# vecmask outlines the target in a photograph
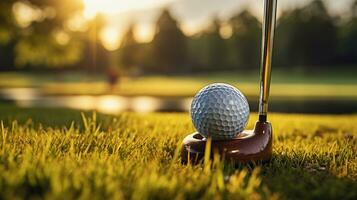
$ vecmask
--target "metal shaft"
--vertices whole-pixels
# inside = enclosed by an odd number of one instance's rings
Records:
[[[272,57],[273,43],[275,27],[276,20],[277,0],[264,0],[264,14],[263,18],[262,37],[262,41],[261,70],[260,74],[261,78],[260,83],[260,87],[259,110],[259,121],[267,121],[268,105],[269,93],[270,89],[271,71],[271,63]]]

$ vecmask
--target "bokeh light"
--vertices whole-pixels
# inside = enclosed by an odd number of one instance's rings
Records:
[[[120,32],[114,27],[106,26],[108,27],[103,28],[100,33],[100,38],[104,46],[107,50],[112,51],[118,49],[120,44],[120,40],[121,38],[119,34]]]

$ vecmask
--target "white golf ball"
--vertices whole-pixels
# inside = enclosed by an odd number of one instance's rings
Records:
[[[199,133],[206,138],[210,136],[214,140],[222,140],[235,138],[240,133],[243,131],[248,121],[249,115],[249,106],[246,98],[238,89],[230,85],[222,83],[215,83],[207,86],[200,90],[195,96],[192,102],[190,112],[193,123]]]

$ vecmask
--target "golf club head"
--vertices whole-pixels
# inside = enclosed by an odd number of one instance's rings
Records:
[[[257,121],[253,130],[245,130],[235,138],[230,140],[222,140],[212,141],[211,146],[211,150],[210,154],[212,160],[214,153],[218,153],[225,161],[236,163],[261,162],[270,160],[272,153],[272,128],[270,122],[263,122]],[[183,141],[181,155],[181,160],[184,164],[190,162],[194,164],[201,162],[204,157],[206,147],[207,139],[200,135],[200,134],[196,132],[185,137]]]

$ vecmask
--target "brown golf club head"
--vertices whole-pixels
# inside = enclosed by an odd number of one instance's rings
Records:
[[[263,122],[257,121],[255,125],[254,130],[245,130],[235,138],[230,140],[222,140],[212,141],[211,146],[211,159],[213,156],[213,152],[219,153],[225,161],[236,163],[242,163],[263,161],[267,161],[271,158],[272,152],[272,128],[270,122]],[[196,132],[185,137],[183,141],[181,156],[181,161],[186,164],[189,160],[193,163],[198,163],[204,158],[204,154],[206,146],[207,139],[198,133]]]

